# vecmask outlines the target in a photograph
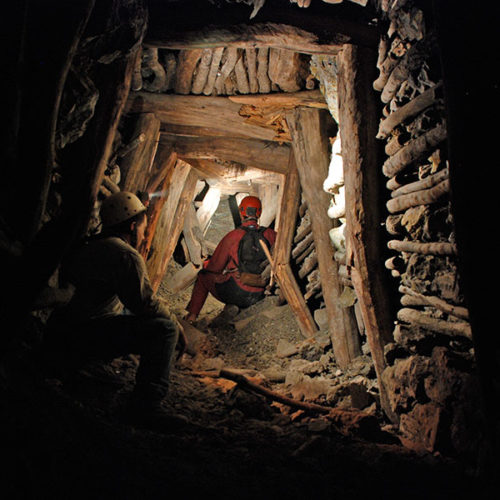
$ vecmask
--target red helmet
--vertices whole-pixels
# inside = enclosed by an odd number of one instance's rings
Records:
[[[243,198],[239,206],[240,213],[242,218],[254,218],[258,219],[262,212],[262,206],[260,201],[258,197],[252,196],[247,196]]]

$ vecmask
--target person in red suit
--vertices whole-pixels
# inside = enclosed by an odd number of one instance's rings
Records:
[[[258,223],[262,210],[261,202],[257,197],[247,196],[240,202],[239,209],[242,222],[240,226],[226,234],[217,246],[212,256],[204,264],[203,269],[199,272],[195,283],[190,301],[187,306],[187,313],[185,320],[192,323],[196,320],[204,304],[209,293],[223,303],[235,305],[242,309],[250,306],[263,299],[266,286],[255,286],[248,284],[243,275],[239,257],[240,241],[249,230],[254,230],[261,233],[268,248],[272,248],[276,239],[276,231],[271,228],[261,228]]]

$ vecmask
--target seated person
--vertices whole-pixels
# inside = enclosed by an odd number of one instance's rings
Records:
[[[185,320],[192,323],[196,320],[202,308],[209,292],[222,303],[235,305],[241,308],[247,308],[264,298],[265,284],[259,283],[258,276],[262,270],[262,262],[265,262],[265,255],[258,240],[262,239],[268,248],[272,248],[276,239],[276,232],[270,228],[261,228],[258,223],[262,210],[261,202],[257,197],[247,196],[241,202],[239,207],[242,223],[239,227],[229,232],[219,243],[210,259],[204,263],[204,267],[198,274],[188,306]]]
[[[145,205],[132,193],[118,192],[104,199],[101,209],[102,232],[90,238],[61,265],[61,277],[74,285],[75,291],[70,301],[64,306],[54,311],[49,319],[44,344],[45,353],[50,353],[50,359],[63,363],[66,368],[77,370],[91,359],[108,360],[132,353],[140,355],[140,361],[136,376],[136,382],[132,397],[133,415],[147,417],[163,413],[160,404],[168,392],[170,371],[175,358],[175,350],[178,342],[182,353],[186,343],[183,330],[164,304],[153,294],[144,260],[136,249],[142,241],[147,222]]]

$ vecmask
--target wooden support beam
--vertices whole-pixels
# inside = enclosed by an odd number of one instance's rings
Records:
[[[269,64],[269,47],[261,47],[257,49],[257,71],[256,75],[258,83],[259,91],[260,93],[267,94],[271,91],[271,81],[268,74]]]
[[[188,96],[168,94],[159,94],[143,92],[133,92],[129,97],[126,108],[127,113],[155,113],[159,120],[163,123],[174,125],[197,127],[219,130],[230,136],[244,136],[251,138],[272,141],[275,135],[274,130],[246,123],[246,118],[239,114],[241,105],[231,101],[226,97],[196,96]]]
[[[221,66],[219,70],[214,84],[215,92],[219,95],[224,93],[224,87],[225,83],[229,76],[232,72],[238,59],[238,50],[235,48],[229,47],[225,48],[221,61]]]
[[[177,162],[177,154],[160,145],[155,156],[154,163],[155,174],[150,179],[146,187],[146,191],[152,196],[147,212],[148,224],[146,228],[143,242],[139,251],[147,262],[152,245],[153,240],[158,222],[162,209],[167,197],[166,195],[171,183],[175,166]]]
[[[198,62],[201,58],[204,51],[200,49],[194,50],[181,50],[179,53],[176,69],[174,89],[177,94],[189,94],[191,91],[194,72]]]
[[[302,87],[303,80],[302,79],[304,63],[303,54],[285,49],[271,48],[269,52],[269,65],[268,74],[271,81],[278,86],[284,92],[298,92]]]
[[[328,109],[328,106],[323,95],[319,89],[314,90],[310,90],[295,92],[274,93],[262,95],[261,94],[251,95],[241,95],[229,96],[228,99],[233,102],[240,104],[247,104],[257,106],[295,107],[299,106],[319,108],[324,109]]]
[[[201,27],[195,31],[188,31],[180,32],[175,30],[175,26],[171,23],[167,23],[161,33],[159,28],[154,34],[150,29],[146,42],[146,46],[168,49],[200,49],[220,46],[243,49],[261,47],[273,47],[298,51],[311,54],[318,53],[338,53],[343,44],[336,41],[329,41],[321,43],[315,35],[302,29],[282,24],[275,23],[259,24],[250,26],[246,25],[239,25],[226,28]]]
[[[183,229],[182,231],[185,243],[187,247],[190,261],[197,267],[201,266],[203,258],[203,249],[202,245],[203,237],[203,232],[201,228],[196,214],[196,210],[193,203],[188,205],[185,216]]]
[[[296,159],[303,195],[308,207],[311,217],[311,221],[319,270],[322,277],[322,290],[328,317],[329,330],[337,362],[341,368],[345,368],[353,359],[361,353],[356,323],[353,313],[340,305],[341,285],[338,273],[338,266],[334,259],[334,249],[329,237],[329,231],[332,227],[332,221],[327,214],[330,197],[323,189],[323,182],[328,177],[329,157],[329,144],[324,120],[330,118],[326,111],[309,108],[298,108],[287,113],[287,120],[293,139],[293,148]]]
[[[275,220],[279,201],[278,196],[279,193],[278,188],[278,184],[266,183],[258,185],[258,196],[261,200],[262,204],[262,213],[259,221],[259,225],[267,227]],[[281,178],[283,176],[277,173]]]
[[[221,194],[220,189],[214,187],[210,187],[204,196],[202,204],[196,213],[198,222],[203,234],[206,232],[209,223],[211,218],[219,206]]]
[[[200,177],[206,180],[211,186],[210,179],[222,184],[235,185],[239,183],[266,184],[279,185],[283,180],[283,174],[257,168],[248,167],[234,162],[224,161],[225,162],[205,159],[197,159],[199,160],[190,159],[188,162],[200,173]]]
[[[382,406],[390,418],[394,420],[382,379],[382,373],[386,365],[384,355],[384,345],[392,339],[392,324],[391,309],[387,294],[388,286],[381,253],[382,239],[380,232],[382,216],[378,209],[380,202],[380,177],[376,138],[377,108],[372,86],[376,56],[372,51],[349,45],[345,47],[339,58],[339,113],[346,199],[346,222],[349,229],[347,237],[347,245],[352,255],[347,256],[347,264],[355,266],[351,277],[359,301],[368,341],[379,383]]]
[[[293,238],[298,213],[300,196],[300,182],[294,158],[292,153],[288,173],[285,177],[280,210],[280,222],[274,249],[274,269],[281,291],[291,308],[296,318],[302,333],[305,337],[309,337],[317,333],[317,327],[299,288],[290,266],[290,257]]]
[[[272,5],[268,1],[258,13],[258,22],[248,20],[250,13],[247,5],[228,5],[224,5],[224,15],[221,15],[221,9],[212,2],[204,2],[184,0],[176,3],[152,0],[148,4],[150,13],[146,44],[159,47],[176,49],[185,48],[227,47],[231,46],[241,48],[270,47],[282,48],[312,53],[337,53],[345,42],[377,47],[381,29],[371,23],[374,15],[373,9],[364,8],[356,10],[349,6],[338,5],[334,9],[322,2],[312,2],[308,9],[297,9],[293,6]]]
[[[150,172],[157,148],[160,132],[160,122],[156,117],[154,113],[145,113],[135,116],[135,125],[132,137],[144,136],[144,140],[137,145],[133,150],[123,157],[120,163],[121,178],[120,187],[123,191],[135,191],[144,189]]]
[[[210,70],[212,61],[213,53],[212,49],[208,48],[203,50],[201,56],[199,65],[193,78],[193,84],[192,82],[191,92],[194,94],[201,94],[207,82],[207,80]]]
[[[165,272],[166,268],[175,248],[179,236],[183,226],[185,211],[187,207],[186,199],[188,198],[191,203],[196,183],[197,176],[194,172],[191,176],[191,169],[190,165],[182,161],[178,160],[174,167],[170,181],[168,190],[165,194],[165,198],[160,216],[158,220],[152,244],[154,248],[153,254],[147,262],[148,271],[153,289],[157,290]],[[191,199],[189,197],[191,191]]]
[[[184,137],[161,134],[160,142],[169,146],[176,151],[179,157],[185,159],[205,159],[233,161],[265,170],[281,173],[286,173],[290,151],[290,147],[286,145],[280,145],[275,142],[252,139],[243,139],[219,137],[214,138],[200,137]]]
[[[249,85],[249,89],[250,93],[255,94],[258,92],[259,88],[257,77],[257,49],[253,48],[245,48],[245,59],[248,75]]]
[[[181,125],[177,125],[175,124],[162,122],[161,124],[160,131],[167,134],[191,137],[203,136],[208,137],[231,137],[245,139],[250,138],[244,133],[239,133],[238,130],[229,131],[208,127],[204,127]]]
[[[219,65],[221,61],[224,50],[224,47],[217,47],[213,49],[213,53],[210,67],[208,72],[206,81],[205,85],[203,89],[203,94],[208,96],[212,94],[219,69]]]

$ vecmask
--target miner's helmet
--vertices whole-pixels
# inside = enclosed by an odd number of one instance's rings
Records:
[[[248,218],[253,218],[258,219],[262,212],[262,206],[260,201],[258,197],[252,196],[247,196],[243,198],[239,206],[240,214],[243,219]]]
[[[111,227],[126,221],[141,213],[146,211],[146,208],[136,195],[130,192],[125,191],[121,191],[108,196],[101,205],[100,214],[103,227]]]

